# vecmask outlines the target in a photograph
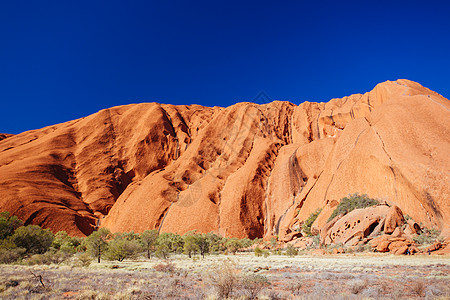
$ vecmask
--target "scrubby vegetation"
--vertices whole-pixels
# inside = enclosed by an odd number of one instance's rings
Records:
[[[424,245],[429,245],[433,243],[438,240],[439,240],[440,232],[436,229],[428,229],[424,227],[423,226],[421,232],[414,236],[413,239],[417,244]]]
[[[226,299],[293,299],[300,296],[305,299],[335,299],[360,297],[378,299],[421,297],[435,298],[448,296],[448,263],[432,256],[424,256],[429,260],[421,265],[416,261],[409,261],[416,271],[420,269],[421,274],[412,276],[405,260],[392,262],[393,267],[385,268],[386,261],[397,259],[385,256],[385,260],[375,260],[366,257],[363,263],[355,250],[351,256],[341,256],[335,260],[340,262],[333,265],[333,259],[317,256],[312,259],[309,252],[300,251],[289,243],[285,249],[275,238],[270,240],[225,238],[213,233],[202,234],[192,231],[182,236],[171,233],[158,234],[157,230],[148,230],[140,234],[132,232],[124,233],[112,233],[106,229],[96,231],[86,238],[72,237],[62,231],[55,234],[38,226],[23,226],[23,222],[3,212],[0,217],[0,299]],[[438,233],[432,230],[423,230],[428,237],[435,237]],[[402,280],[401,271],[409,276],[407,284]],[[395,287],[387,287],[386,277],[391,279]]]
[[[330,221],[337,216],[341,214],[345,215],[355,209],[364,208],[379,204],[378,200],[370,198],[365,194],[361,195],[354,193],[354,194],[347,197],[342,198],[340,202],[329,218],[328,222]]]
[[[21,263],[30,265],[45,264],[60,264],[70,259],[76,254],[74,265],[88,266],[92,258],[96,259],[97,263],[101,263],[103,259],[121,262],[127,259],[134,259],[144,256],[149,260],[153,256],[163,259],[168,259],[171,255],[184,253],[190,258],[198,254],[204,257],[208,254],[230,253],[235,254],[248,248],[261,240],[255,239],[254,241],[247,239],[225,238],[213,233],[202,234],[194,231],[189,232],[182,236],[172,233],[163,233],[159,234],[157,230],[147,230],[140,234],[132,232],[124,233],[111,233],[107,228],[101,228],[85,238],[70,237],[64,230],[54,234],[50,231],[35,225],[22,226],[24,222],[6,212],[0,214],[0,263]]]
[[[315,212],[310,214],[310,215],[305,221],[302,226],[302,229],[304,233],[308,236],[312,236],[311,229],[311,227],[314,222],[315,221],[322,210],[323,209],[317,209]]]

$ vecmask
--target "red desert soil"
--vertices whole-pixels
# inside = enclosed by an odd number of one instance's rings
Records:
[[[397,206],[416,221],[428,226],[438,227],[448,236],[450,220],[449,191],[450,101],[417,83],[406,80],[382,82],[370,92],[332,100],[326,103],[303,103],[299,105],[278,101],[266,104],[241,103],[228,107],[177,106],[154,103],[135,104],[110,108],[84,118],[0,139],[0,211],[9,211],[23,219],[28,224],[37,224],[55,231],[64,230],[73,235],[88,235],[98,223],[115,231],[141,231],[154,228],[181,234],[194,229],[204,232],[215,231],[223,235],[249,238],[278,235],[282,238],[319,207],[323,209],[316,222],[319,228],[324,225],[340,199],[351,193],[364,193]]]

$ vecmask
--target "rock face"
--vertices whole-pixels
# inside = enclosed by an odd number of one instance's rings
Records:
[[[55,231],[64,230],[73,235],[87,235],[97,226],[105,226],[114,231],[141,231],[154,228],[181,234],[194,229],[204,232],[214,231],[222,235],[249,238],[278,235],[282,238],[299,230],[302,222],[318,208],[324,208],[316,221],[318,229],[322,227],[341,198],[355,192],[364,193],[397,206],[416,221],[448,231],[450,211],[449,196],[450,103],[444,97],[411,81],[399,80],[378,85],[370,92],[332,100],[327,103],[303,103],[298,106],[278,101],[262,105],[241,103],[228,107],[176,106],[150,103],[113,107],[84,118],[0,139],[0,211],[9,211],[23,219],[26,224],[37,224]]]

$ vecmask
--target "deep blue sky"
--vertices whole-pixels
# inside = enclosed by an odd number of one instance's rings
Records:
[[[379,82],[404,78],[416,81],[450,98],[450,6],[448,1],[257,1],[62,1],[15,1],[0,1],[0,132],[17,133],[85,116],[107,107],[138,102],[158,102],[174,104],[193,104],[227,106],[240,101],[250,101],[263,89],[274,99],[291,101],[296,104],[306,101],[327,101],[332,98],[369,91]]]

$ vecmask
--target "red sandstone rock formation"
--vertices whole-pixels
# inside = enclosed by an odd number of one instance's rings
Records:
[[[227,236],[254,237],[278,235],[282,238],[300,229],[301,222],[319,207],[323,209],[315,224],[316,228],[322,227],[341,198],[355,192],[364,193],[397,206],[416,221],[448,231],[450,222],[449,190],[450,104],[447,99],[410,80],[380,83],[370,92],[332,100],[327,103],[303,103],[298,106],[278,101],[263,105],[240,103],[227,108],[193,106],[176,106],[151,103],[122,106],[104,110],[88,117],[11,136],[0,141],[0,210],[7,210],[25,220],[26,224],[37,224],[55,231],[64,230],[74,235],[88,235],[98,224],[114,231],[141,231],[154,228],[181,234],[193,229],[205,232],[214,231]]]

